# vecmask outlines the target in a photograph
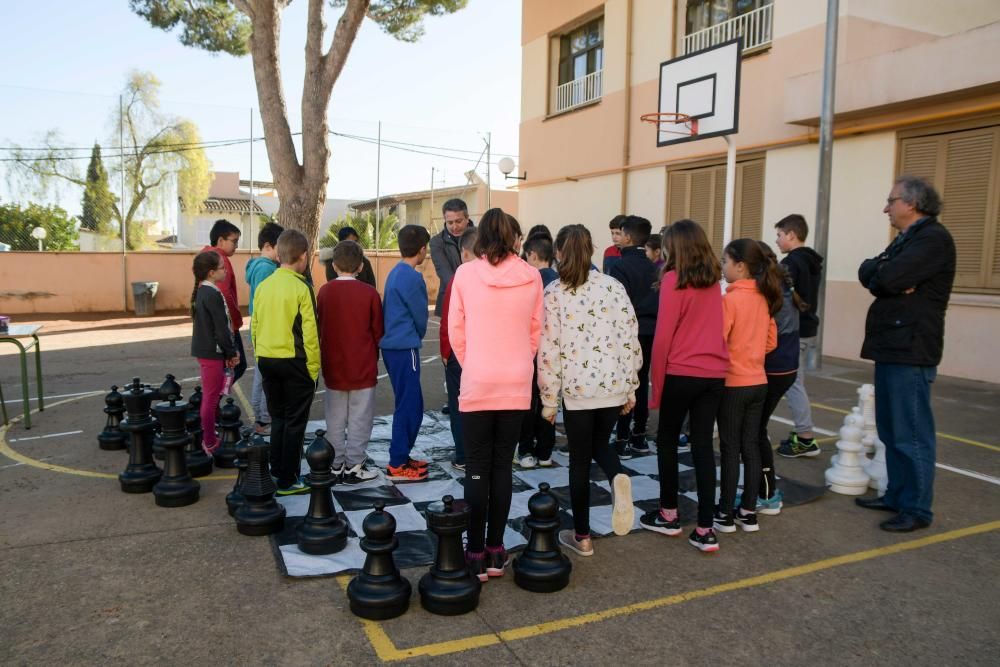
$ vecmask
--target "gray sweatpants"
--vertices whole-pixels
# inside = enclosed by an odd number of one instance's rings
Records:
[[[805,388],[804,382],[807,360],[810,355],[815,354],[816,344],[816,337],[800,338],[800,360],[795,382],[784,396],[788,402],[794,423],[794,431],[799,434],[813,431],[814,425],[811,415],[810,401]]]
[[[338,468],[345,464],[349,468],[365,461],[366,449],[372,433],[376,387],[350,391],[333,390],[327,387],[324,396],[325,421],[327,430],[326,438],[333,445],[335,453],[333,467]]]
[[[264,424],[270,424],[271,418],[267,408],[267,403],[262,384],[262,375],[258,366],[254,371],[254,376],[252,384],[251,401],[251,407],[254,414],[254,419],[257,423]]]

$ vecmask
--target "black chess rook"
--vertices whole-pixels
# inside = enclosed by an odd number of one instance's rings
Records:
[[[468,504],[463,500],[456,500],[447,494],[440,502],[430,503],[426,512],[428,528],[438,537],[435,560],[428,573],[421,577],[418,586],[422,606],[429,612],[441,615],[459,615],[473,611],[478,605],[481,587],[479,579],[467,568],[461,534],[467,530],[470,513]]]
[[[302,522],[296,530],[298,548],[305,553],[316,555],[332,554],[343,549],[347,543],[347,527],[334,510],[331,488],[336,480],[331,470],[335,452],[333,446],[324,438],[325,431],[317,430],[313,440],[306,450],[305,456],[310,469],[308,481],[311,488],[309,508]]]
[[[126,436],[120,427],[125,410],[123,397],[118,391],[117,385],[112,385],[110,393],[106,394],[104,412],[107,416],[104,429],[97,437],[100,449],[110,451],[126,449]]]
[[[274,500],[274,495],[277,488],[270,474],[268,463],[269,445],[263,442],[255,442],[247,447],[247,467],[241,490],[245,501],[235,510],[234,517],[240,534],[254,536],[268,535],[279,531],[284,527],[285,508]]]
[[[398,539],[395,535],[396,523],[392,515],[384,511],[384,502],[380,500],[374,503],[374,511],[365,518],[362,527],[364,535],[360,542],[361,549],[367,554],[362,571],[349,584],[347,590],[351,611],[359,617],[372,620],[386,620],[400,616],[408,610],[412,587],[409,581],[401,577],[393,558],[393,553],[398,546]]]
[[[557,538],[557,532],[560,526],[558,515],[558,502],[547,483],[541,483],[538,491],[530,497],[528,502],[529,516],[525,522],[530,530],[529,542],[522,553],[513,560],[512,566],[515,582],[520,587],[533,592],[549,593],[558,591],[568,586],[572,565],[569,558],[562,553]]]
[[[125,471],[119,474],[121,490],[127,493],[149,493],[160,479],[162,472],[153,460],[151,451],[154,425],[150,413],[150,406],[153,396],[153,390],[142,385],[139,378],[134,378],[131,385],[123,395],[128,417],[121,423],[121,429],[130,437],[129,452],[129,461]]]
[[[162,476],[153,489],[156,505],[163,507],[183,507],[194,503],[199,499],[200,484],[192,478],[187,468],[184,449],[190,438],[186,431],[186,418],[187,404],[177,404],[176,396],[172,395],[167,396],[168,402],[157,404],[154,409],[161,426],[161,432],[155,439],[165,453],[165,467]]]
[[[240,438],[240,432],[243,425],[241,419],[241,410],[235,403],[233,397],[227,397],[223,406],[220,411],[218,426],[220,432],[219,447],[214,453],[215,465],[220,468],[235,468],[236,451],[235,447]]]

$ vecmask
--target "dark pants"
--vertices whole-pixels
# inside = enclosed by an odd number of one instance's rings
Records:
[[[286,487],[295,483],[300,473],[301,454],[310,410],[316,386],[307,369],[305,359],[278,359],[257,357],[257,367],[262,373],[263,385],[268,404],[268,410],[271,415],[270,460],[271,472],[277,478],[279,486]]]
[[[390,466],[399,467],[409,462],[409,455],[416,440],[423,418],[423,401],[420,380],[420,359],[417,349],[411,350],[382,350],[382,357],[386,367],[394,394],[394,408],[390,449]]]
[[[715,421],[724,388],[724,379],[666,375],[661,397],[657,443],[658,472],[660,484],[660,506],[665,509],[676,509],[678,505],[679,482],[678,467],[678,441],[686,416],[690,415],[690,444],[695,471],[698,500],[698,527],[712,528],[715,502],[716,482],[716,470],[713,446],[713,433]]]
[[[621,410],[620,406],[587,410],[564,410],[564,424],[568,440],[570,463],[569,469],[570,496],[575,532],[579,535],[590,535],[590,466],[591,460],[595,461],[603,471],[610,482],[616,475],[623,472],[618,456],[609,441],[610,435]]]
[[[653,337],[640,335],[638,338],[642,352],[643,362],[638,374],[639,385],[636,391],[636,404],[632,411],[625,415],[621,415],[617,421],[617,440],[628,440],[631,434],[644,435],[646,431],[649,413],[648,400],[649,370]]]
[[[447,403],[449,410],[449,420],[455,448],[455,454],[454,463],[465,464],[465,458],[462,423],[458,405],[462,369],[454,352],[447,361],[445,369],[445,377],[447,393]]]
[[[545,460],[550,458],[555,444],[555,428],[554,424],[543,418],[541,414],[543,408],[537,383],[537,368],[532,378],[532,387],[531,408],[525,415],[520,434],[518,450],[518,455],[522,457],[528,455],[534,456],[539,460]]]
[[[750,512],[755,511],[762,467],[758,442],[760,425],[764,404],[767,394],[767,384],[741,387],[725,387],[719,409],[718,417],[720,440],[721,468],[720,510],[727,514],[732,514],[740,473],[740,462],[742,458],[744,484],[741,503],[743,510]]]
[[[759,484],[758,497],[762,499],[767,499],[774,495],[776,488],[776,477],[774,467],[774,455],[772,445],[768,435],[768,428],[769,420],[781,399],[796,381],[797,373],[793,372],[789,374],[775,375],[768,375],[767,393],[764,404],[759,428],[758,447],[762,469],[762,473]]]
[[[501,546],[510,508],[512,491],[512,460],[525,410],[504,410],[500,411],[478,411],[462,413],[462,422],[466,448],[467,464],[464,487],[465,497],[470,506],[470,515],[468,537],[468,550],[472,552],[483,552],[485,535],[485,546],[496,547]]]
[[[244,374],[248,367],[246,354],[241,332],[237,330],[233,332],[234,343],[240,360],[238,364],[234,369],[234,382],[238,381]]]
[[[936,367],[881,363],[875,363],[875,401],[878,436],[885,445],[888,486],[884,496],[885,503],[901,512],[908,513],[930,523],[933,518],[932,506],[936,453],[935,424],[930,402],[931,384],[936,378]]]

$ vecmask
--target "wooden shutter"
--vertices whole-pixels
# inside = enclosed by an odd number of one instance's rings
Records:
[[[736,187],[737,199],[736,214],[738,231],[734,234],[741,238],[750,238],[761,241],[763,234],[764,172],[764,160],[754,160],[737,165],[737,182]]]
[[[939,147],[940,141],[938,137],[921,137],[903,140],[901,148],[901,175],[911,175],[924,178],[937,188],[940,181],[938,170],[940,162],[939,158],[940,152]]]
[[[721,257],[723,249],[723,243],[725,219],[725,189],[726,169],[723,165],[711,169],[714,177],[713,188],[713,214],[708,224],[705,228],[717,256]]]
[[[988,225],[990,184],[995,181],[992,168],[995,145],[995,132],[988,130],[958,133],[941,137],[945,150],[945,179],[940,193],[945,204],[940,218],[954,237],[957,257],[955,287],[984,287],[986,255],[984,250],[988,243],[986,235]]]
[[[688,217],[688,205],[690,185],[690,177],[689,173],[681,171],[669,172],[668,181],[668,197],[667,224],[670,224],[677,220]]]

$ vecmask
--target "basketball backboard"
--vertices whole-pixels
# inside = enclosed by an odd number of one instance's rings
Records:
[[[658,147],[738,132],[740,71],[742,46],[742,37],[706,49],[684,55],[660,64],[659,114],[683,114],[698,122],[695,126],[687,122],[687,127],[691,132],[678,133],[673,122],[660,121],[657,130],[657,143]]]

